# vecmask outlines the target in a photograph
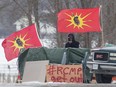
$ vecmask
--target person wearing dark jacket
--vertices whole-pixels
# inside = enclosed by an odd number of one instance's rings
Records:
[[[80,44],[77,40],[76,42],[74,35],[70,33],[68,36],[68,41],[65,45],[65,48],[71,47],[74,48],[79,48],[79,44]]]

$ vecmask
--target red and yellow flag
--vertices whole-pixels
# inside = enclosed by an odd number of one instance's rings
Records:
[[[42,45],[39,39],[36,31],[36,27],[35,24],[32,24],[32,25],[25,28],[19,31],[12,33],[11,35],[6,38],[5,39],[2,43],[2,45],[4,49],[5,55],[7,60],[9,61],[17,57],[18,57],[19,53],[21,48],[28,48],[37,47],[41,47]]]
[[[100,17],[99,19],[100,12],[100,8],[88,8],[86,9],[72,9],[68,10],[70,9],[62,10],[62,11],[58,13],[58,32],[99,32],[101,31],[100,22]]]

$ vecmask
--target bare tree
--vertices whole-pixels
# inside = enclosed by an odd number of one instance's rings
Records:
[[[1,29],[3,28],[5,32],[5,36],[6,35],[10,34],[7,32],[12,32],[15,30],[14,27],[13,23],[19,19],[23,16],[26,16],[28,20],[29,25],[30,25],[34,22],[33,21],[32,15],[35,19],[34,23],[35,22],[36,22],[38,31],[42,37],[42,35],[43,35],[50,39],[51,39],[51,37],[49,33],[47,32],[43,34],[41,32],[41,27],[40,23],[42,23],[44,27],[42,27],[43,30],[43,28],[47,30],[49,26],[53,26],[55,32],[56,33],[52,32],[53,39],[57,39],[57,45],[55,46],[62,47],[63,47],[65,42],[66,42],[66,37],[68,33],[59,33],[57,30],[57,14],[63,9],[81,8],[88,8],[99,7],[99,5],[102,5],[102,15],[100,15],[100,17],[102,16],[101,21],[101,25],[104,35],[103,35],[105,44],[107,42],[112,44],[116,44],[115,36],[116,36],[115,32],[116,30],[116,24],[115,26],[116,20],[116,10],[115,12],[116,6],[115,5],[116,0],[108,1],[110,0],[8,0],[2,0],[2,2],[4,3],[0,4],[0,9],[1,13],[2,13],[3,10],[7,12],[8,14],[8,19],[4,18],[4,21],[3,18],[4,14],[2,14],[0,14],[1,25],[2,25]],[[80,43],[84,44],[83,45],[82,47],[86,47],[90,48],[92,47],[92,43],[93,41],[96,42],[96,47],[98,47],[102,45],[102,37],[101,33],[95,33],[90,32],[92,33],[85,33],[79,34],[81,33],[75,33],[76,37],[76,39],[78,39]],[[10,27],[12,24],[14,30],[11,30],[11,28],[9,29],[9,25]],[[7,26],[6,28],[3,26]],[[8,24],[9,23],[10,23],[10,25]],[[2,29],[1,32],[3,31]],[[9,31],[7,31],[8,29]],[[1,35],[3,35],[2,33]],[[53,42],[55,42],[54,40]]]
[[[35,22],[37,25],[38,32],[40,32],[39,17],[37,16],[39,16],[38,11],[38,7],[40,3],[39,0],[33,0],[35,1],[31,0],[33,1],[33,9],[35,20]]]

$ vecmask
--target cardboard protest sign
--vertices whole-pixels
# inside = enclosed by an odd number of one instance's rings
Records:
[[[61,82],[76,83],[83,83],[83,74],[82,65],[81,64],[79,65],[47,65],[47,66],[46,70],[47,68],[46,73],[46,81],[49,82]]]
[[[45,82],[46,69],[46,65],[50,64],[49,63],[49,61],[47,60],[43,60],[45,61],[32,61],[26,62],[25,69],[24,67],[24,72],[22,82],[27,82],[34,81],[41,82]]]

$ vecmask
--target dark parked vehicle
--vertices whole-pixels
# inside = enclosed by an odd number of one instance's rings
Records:
[[[104,48],[95,49],[91,50],[91,53],[87,60],[87,66],[90,70],[91,73],[95,74],[97,83],[111,83],[113,75],[114,76],[116,76],[116,47],[102,47]]]

